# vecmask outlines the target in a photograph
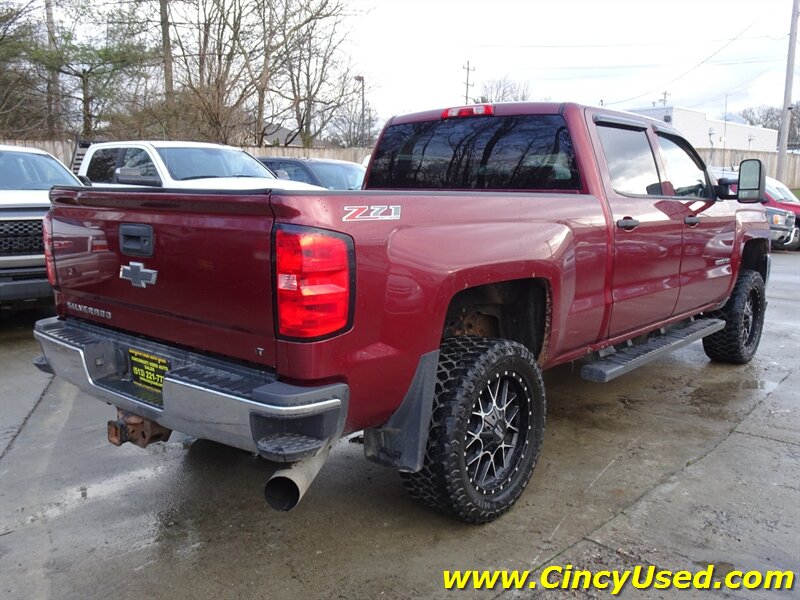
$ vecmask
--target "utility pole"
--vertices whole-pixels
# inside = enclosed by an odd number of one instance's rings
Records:
[[[355,80],[361,84],[361,103],[360,126],[360,130],[359,143],[361,143],[363,148],[367,147],[366,141],[365,120],[365,78],[361,75],[355,76]]]
[[[165,96],[167,106],[171,110],[173,106],[174,102],[173,60],[171,44],[169,16],[168,9],[168,0],[159,0],[160,12],[160,21],[162,44],[162,50],[164,66]],[[171,111],[168,119],[168,124],[171,125],[172,117]]]
[[[470,63],[468,60],[466,66],[461,67],[466,70],[465,95],[465,101],[464,99],[465,104],[469,104],[469,91],[470,87],[474,87],[474,84],[470,84],[470,73],[475,71],[474,67],[470,68]]]
[[[62,102],[58,67],[51,66],[49,70],[47,85],[47,134],[50,139],[54,139],[61,134],[62,118]],[[46,24],[48,43],[48,49],[51,55],[51,60],[55,60],[57,50],[55,25],[53,11],[53,0],[45,0]]]
[[[672,94],[668,93],[670,92],[664,91],[663,94],[663,96],[661,100],[662,106],[666,106],[667,102],[667,97]]]
[[[790,125],[790,116],[793,76],[794,72],[795,51],[797,40],[798,17],[800,12],[800,0],[793,0],[788,56],[787,55],[787,62],[785,88],[782,109],[781,124],[779,136],[778,159],[776,173],[777,180],[783,180],[786,166],[786,158],[788,142],[788,136]]]

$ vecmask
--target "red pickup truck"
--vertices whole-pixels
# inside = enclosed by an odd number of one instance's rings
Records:
[[[585,379],[606,382],[679,346],[701,338],[710,359],[735,363],[749,362],[759,344],[766,305],[764,288],[769,272],[769,229],[762,206],[764,175],[760,161],[742,163],[736,195],[709,176],[698,154],[672,127],[642,117],[572,104],[524,103],[468,106],[397,117],[388,122],[375,148],[362,192],[231,191],[219,192],[149,189],[54,188],[44,234],[49,278],[56,292],[58,317],[39,321],[34,331],[45,352],[38,366],[70,381],[86,393],[117,407],[117,418],[107,423],[113,443],[162,441],[174,430],[251,451],[281,465],[264,487],[270,505],[287,511],[298,502],[339,438],[363,430],[366,457],[399,470],[412,496],[468,522],[486,522],[505,512],[524,491],[540,451],[546,417],[541,370],[580,358]]]

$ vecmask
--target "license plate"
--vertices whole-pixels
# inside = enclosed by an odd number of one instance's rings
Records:
[[[136,385],[154,392],[161,393],[163,386],[163,382],[164,376],[170,367],[170,363],[166,359],[134,349],[128,349],[129,359],[130,357],[132,382]]]

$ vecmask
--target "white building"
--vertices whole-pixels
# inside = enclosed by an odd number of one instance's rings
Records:
[[[760,151],[776,152],[778,144],[778,131],[755,126],[745,125],[731,121],[708,119],[705,113],[698,111],[678,107],[666,106],[649,108],[635,109],[629,111],[667,122],[684,135],[689,142],[696,148],[705,148]]]

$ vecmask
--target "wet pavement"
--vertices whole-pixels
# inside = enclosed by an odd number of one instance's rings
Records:
[[[85,598],[111,595],[118,598],[294,598],[595,597],[595,593],[556,592],[448,592],[441,586],[443,569],[536,569],[549,564],[606,565],[654,564],[660,567],[697,569],[712,561],[732,569],[800,569],[800,253],[775,253],[764,337],[754,362],[742,367],[709,363],[699,342],[604,386],[581,381],[577,364],[547,371],[548,425],[543,451],[530,486],[510,513],[486,526],[468,526],[444,517],[408,499],[395,473],[366,461],[360,445],[341,442],[298,508],[289,513],[273,513],[261,499],[269,468],[259,458],[209,442],[174,438],[143,450],[129,445],[117,448],[107,444],[105,422],[115,416],[112,407],[79,396],[73,385],[41,375],[29,362],[40,352],[29,331],[40,314],[0,314],[0,595],[4,598]],[[799,593],[794,592],[680,592],[680,597],[780,598]],[[673,592],[625,590],[622,598],[669,598]]]

